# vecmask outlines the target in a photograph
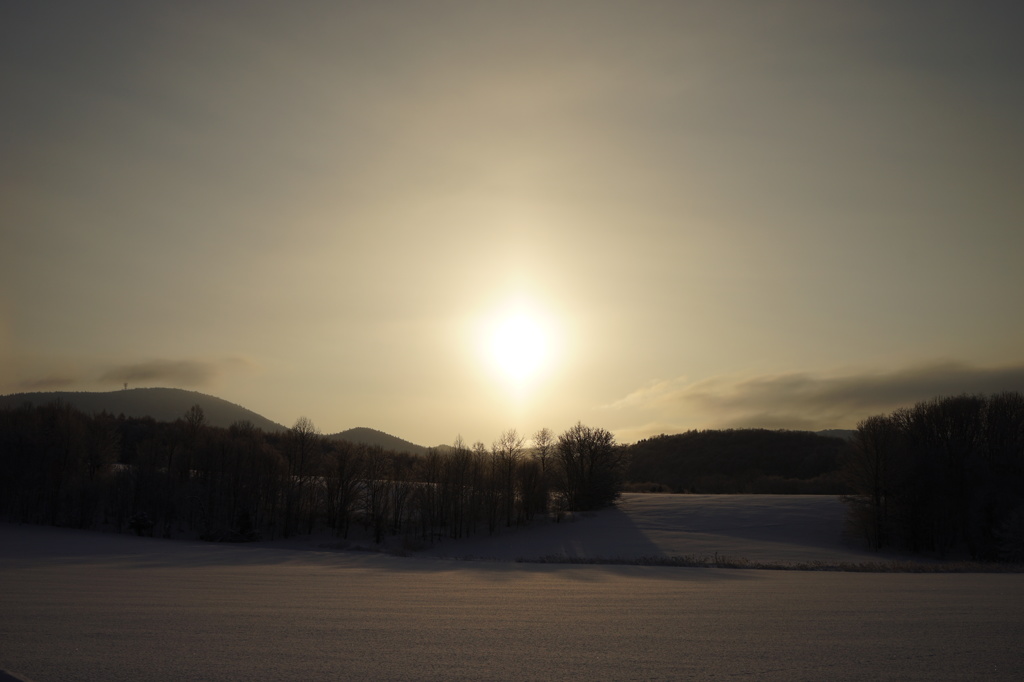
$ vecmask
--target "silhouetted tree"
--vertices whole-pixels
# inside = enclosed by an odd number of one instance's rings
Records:
[[[363,469],[363,503],[363,519],[364,527],[372,530],[375,543],[381,543],[389,526],[389,514],[391,509],[389,500],[392,483],[390,476],[391,470],[388,454],[379,446],[369,446],[366,451],[366,457]]]
[[[238,502],[232,511],[233,528],[245,539],[254,539],[273,526],[278,505],[279,492],[285,466],[280,453],[269,445],[260,429],[247,420],[234,423],[228,430],[227,437],[233,460],[231,485],[234,489],[232,497]]]
[[[516,481],[516,474],[524,452],[524,439],[517,433],[516,429],[508,429],[492,445],[492,453],[494,460],[494,471],[497,478],[496,485],[501,499],[506,526],[511,526],[515,520],[515,513],[517,498]]]
[[[534,504],[538,513],[547,513],[549,505],[553,473],[553,463],[556,441],[554,434],[549,428],[545,427],[537,431],[534,436],[533,456],[539,467],[539,479],[534,490],[535,499]]]
[[[568,509],[580,511],[594,509],[612,504],[621,492],[626,464],[625,450],[615,444],[614,436],[607,430],[585,426],[579,423],[559,436],[556,448],[560,488]]]
[[[319,467],[323,443],[323,437],[310,419],[300,416],[289,431],[286,443],[286,455],[289,477],[285,506],[284,533],[286,537],[298,530],[298,524],[304,523],[307,532],[311,532],[315,524],[317,508],[316,504],[318,485],[312,476]]]
[[[202,406],[194,405],[173,423],[105,414],[88,416],[61,403],[0,410],[0,518],[87,527],[100,523],[120,531],[171,536],[192,531],[207,539],[236,541],[313,531],[323,525],[344,537],[353,521],[362,522],[379,544],[388,534],[435,540],[445,534],[455,538],[531,520],[546,510],[553,473],[562,469],[550,431],[541,429],[530,452],[515,429],[503,432],[490,449],[478,441],[470,449],[459,437],[453,448],[430,450],[421,456],[339,441],[328,442],[306,417],[285,432],[264,432],[247,422],[235,422],[228,429],[208,424]],[[578,426],[560,440],[561,451],[575,464],[573,504],[583,508],[614,500],[617,468],[621,452],[605,431]],[[578,431],[589,437],[579,441],[572,438]]]
[[[461,437],[456,438],[452,451],[445,461],[445,477],[450,488],[448,520],[450,537],[457,538],[474,533],[479,519],[475,502],[478,493],[474,488],[477,467],[472,451],[464,442]]]
[[[325,475],[326,508],[328,524],[339,535],[347,539],[352,518],[360,504],[361,480],[363,472],[364,446],[344,441],[337,441],[330,444],[327,450]]]
[[[1007,393],[988,398],[964,395],[935,399],[864,420],[859,426],[846,472],[855,494],[848,497],[853,525],[861,530],[872,548],[895,544],[914,551],[933,551],[943,555],[961,546],[977,559],[999,559],[1003,547],[1015,540],[1004,530],[1011,526],[1015,511],[1024,507],[1024,398],[1018,393]]]
[[[546,511],[546,499],[548,495],[548,489],[545,483],[541,466],[538,460],[534,458],[523,458],[518,463],[516,473],[518,496],[518,508],[517,521],[521,523],[530,523],[538,513]]]
[[[853,438],[852,456],[848,459],[845,471],[848,483],[853,490],[861,491],[862,496],[846,498],[848,503],[856,507],[853,511],[870,547],[877,549],[887,544],[887,529],[890,522],[889,507],[897,473],[897,462],[904,448],[903,435],[894,420],[880,416],[874,416],[860,422]]]
[[[420,485],[415,488],[415,504],[417,511],[417,523],[421,538],[425,540],[431,538],[447,525],[450,511],[449,503],[451,488],[445,465],[445,457],[435,449],[431,449],[417,461],[414,476]]]

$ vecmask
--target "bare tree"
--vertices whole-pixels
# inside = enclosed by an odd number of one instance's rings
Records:
[[[852,454],[846,463],[845,474],[850,488],[862,494],[846,498],[856,518],[856,524],[864,533],[869,547],[876,549],[886,545],[889,520],[889,504],[894,486],[896,462],[903,448],[903,435],[895,419],[879,415],[871,417],[860,422],[852,440],[853,445]]]
[[[388,528],[390,508],[389,502],[392,484],[390,476],[391,470],[388,454],[379,446],[369,446],[366,451],[366,456],[363,472],[364,479],[363,484],[364,491],[363,498],[363,519],[364,527],[373,531],[375,543],[381,543]]]
[[[448,512],[449,534],[453,539],[472,532],[476,519],[473,508],[473,458],[471,450],[459,435],[454,444],[453,449],[445,463],[445,477],[450,487],[448,503]]]
[[[540,513],[547,513],[549,505],[549,500],[553,474],[553,462],[556,442],[555,435],[551,429],[543,427],[534,434],[534,441],[533,456],[539,467],[539,476],[535,493],[537,497],[535,503],[537,507],[536,511]]]
[[[502,504],[497,459],[482,441],[476,441],[473,446],[473,455],[475,466],[474,486],[476,493],[476,506],[480,518],[486,521],[489,535],[496,531],[500,519]]]
[[[327,450],[324,475],[326,511],[329,525],[339,536],[347,538],[351,521],[360,501],[361,481],[364,446],[345,441],[339,441],[330,444]]]
[[[207,431],[205,414],[203,408],[198,404],[193,404],[186,412],[182,419],[184,427],[184,440],[177,452],[178,460],[176,464],[172,465],[174,450],[168,452],[168,471],[170,472],[175,465],[178,469],[178,475],[182,483],[187,483],[192,475],[196,459],[204,445],[203,440]]]
[[[544,427],[537,431],[533,436],[534,444],[533,453],[541,467],[542,472],[546,472],[550,467],[553,456],[556,443],[555,436],[551,429]]]
[[[184,419],[188,435],[193,438],[196,438],[206,424],[205,412],[199,403],[193,405],[185,412]]]
[[[313,528],[315,520],[317,487],[312,479],[312,475],[318,467],[322,453],[323,437],[310,419],[302,415],[288,432],[286,451],[289,479],[285,504],[285,524],[284,532],[287,537],[296,529],[300,520],[305,521],[309,533]]]
[[[498,486],[501,492],[506,526],[511,526],[516,519],[515,511],[517,499],[516,480],[517,469],[524,453],[524,440],[514,428],[502,433],[498,440],[492,444],[492,452],[497,466]]]
[[[589,510],[612,504],[621,492],[626,465],[626,457],[624,449],[616,445],[613,435],[607,430],[585,426],[578,423],[560,436],[557,445],[557,458],[559,470],[559,482],[567,507],[574,510]]]

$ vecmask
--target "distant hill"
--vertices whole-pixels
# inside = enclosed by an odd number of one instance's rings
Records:
[[[364,427],[357,427],[333,434],[328,435],[328,439],[341,440],[369,445],[379,446],[384,449],[415,454],[426,454],[427,448],[380,431]]]
[[[96,414],[104,411],[116,416],[123,414],[127,417],[149,417],[162,422],[172,422],[183,416],[189,408],[197,404],[203,409],[207,424],[225,428],[236,422],[247,421],[266,432],[279,432],[287,428],[252,411],[219,398],[198,392],[172,388],[137,388],[105,392],[45,392],[23,393],[0,396],[0,409],[19,407],[24,404],[44,405],[60,399],[87,414]]]
[[[847,492],[840,470],[850,445],[844,439],[805,431],[753,429],[721,430],[690,431],[682,434],[654,437],[629,446],[630,461],[626,480],[639,484],[659,484],[674,492],[710,493],[843,494]]]
[[[827,429],[825,430],[821,430],[816,432],[818,435],[837,438],[848,441],[852,440],[855,430],[845,429]]]

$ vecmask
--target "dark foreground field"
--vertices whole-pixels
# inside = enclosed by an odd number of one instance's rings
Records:
[[[618,566],[541,565],[178,542],[0,524],[0,667],[35,680],[458,679],[563,679],[1024,680],[1024,574],[884,574]]]

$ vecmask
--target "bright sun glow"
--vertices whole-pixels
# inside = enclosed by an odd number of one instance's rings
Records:
[[[540,314],[522,307],[517,307],[506,310],[495,316],[489,326],[485,343],[489,364],[514,386],[521,388],[538,378],[551,360],[552,342],[550,327]]]
[[[491,343],[494,362],[503,372],[513,379],[526,379],[533,375],[543,363],[546,352],[546,340],[543,331],[536,321],[525,315],[519,314],[502,320],[496,327]]]

